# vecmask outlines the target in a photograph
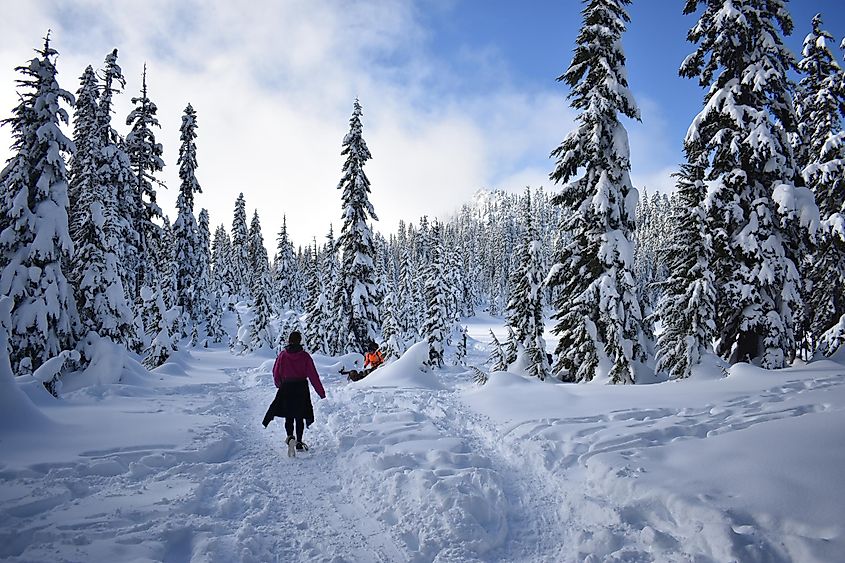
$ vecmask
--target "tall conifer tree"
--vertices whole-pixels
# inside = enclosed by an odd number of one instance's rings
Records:
[[[135,275],[137,287],[144,285],[152,287],[156,273],[154,269],[153,249],[161,235],[161,229],[155,221],[162,219],[163,213],[157,202],[156,187],[162,184],[155,176],[156,172],[161,172],[164,166],[162,145],[156,141],[154,129],[161,127],[157,118],[157,106],[148,98],[146,75],[146,65],[144,65],[140,95],[131,99],[135,106],[127,117],[126,122],[132,128],[126,138],[126,150],[131,164],[132,174],[131,194],[138,209],[134,212],[135,230],[138,234],[138,254]]]
[[[198,218],[197,278],[195,283],[197,316],[198,322],[205,323],[209,320],[211,313],[213,286],[211,274],[210,238],[209,215],[207,209],[201,209]]]
[[[708,229],[713,235],[713,270],[717,295],[718,353],[731,362],[754,360],[765,368],[782,368],[795,351],[794,316],[800,305],[799,278],[793,254],[796,244],[796,210],[782,204],[802,200],[794,184],[796,169],[788,135],[796,127],[787,71],[794,66],[793,58],[783,43],[781,31],[788,35],[793,27],[784,0],[758,0],[738,3],[731,0],[687,0],[684,13],[694,14],[703,3],[704,11],[687,36],[698,48],[681,64],[681,76],[698,79],[700,85],[707,88],[703,110],[695,117],[684,141],[689,163],[709,162],[703,178],[711,185],[707,208]],[[788,213],[784,219],[779,216],[777,206]]]
[[[168,308],[174,307],[176,300],[176,280],[175,247],[173,231],[169,218],[166,215],[163,219],[161,240],[157,244],[155,255],[156,261],[156,269],[161,280],[160,284],[165,306]]]
[[[819,235],[814,256],[801,264],[807,278],[805,284],[806,316],[804,320],[810,347],[826,354],[834,352],[838,346],[829,345],[841,340],[821,336],[836,325],[842,325],[845,320],[845,299],[842,292],[845,284],[845,232],[831,227],[843,224],[841,218],[845,211],[845,134],[842,130],[841,119],[845,114],[845,73],[836,61],[829,45],[834,40],[831,34],[821,28],[822,16],[817,14],[812,20],[812,32],[804,39],[802,60],[797,65],[803,77],[798,85],[795,104],[799,122],[795,148],[805,181],[814,193],[825,228]]]
[[[297,285],[296,281],[297,267],[293,245],[290,241],[288,236],[286,222],[286,218],[283,214],[283,222],[277,238],[277,250],[274,259],[274,267],[273,276],[277,290],[279,304],[283,311],[292,308],[296,295]]]
[[[76,149],[70,160],[71,168],[70,172],[69,195],[70,206],[69,213],[69,230],[73,241],[80,240],[79,232],[88,212],[79,203],[82,193],[92,189],[98,182],[98,166],[101,148],[98,124],[99,92],[97,78],[94,69],[89,65],[80,78],[81,83],[77,92],[73,123],[74,127],[73,139]]]
[[[382,319],[382,336],[383,344],[381,348],[384,355],[385,359],[400,357],[406,350],[407,346],[395,317],[397,300],[395,292],[391,290],[385,295]]]
[[[74,284],[83,333],[95,333],[140,352],[144,339],[138,333],[143,327],[132,310],[127,283],[136,281],[124,264],[126,255],[134,256],[137,239],[126,220],[118,195],[131,188],[129,161],[118,134],[111,126],[114,94],[119,92],[124,82],[121,69],[117,64],[117,49],[105,57],[101,85],[94,77],[90,68],[83,74],[80,92],[84,103],[77,108],[75,132],[83,152],[78,151],[74,164],[74,183],[73,236],[75,251],[71,265],[71,277]],[[94,350],[82,349],[83,356],[89,359]]]
[[[434,367],[442,367],[444,362],[444,355],[450,322],[447,311],[446,301],[448,293],[448,288],[445,283],[442,246],[440,239],[440,225],[436,222],[432,230],[432,240],[428,251],[431,257],[425,272],[425,306],[426,316],[422,328],[422,337],[428,341],[429,347],[429,358],[427,364]]]
[[[691,375],[693,367],[698,364],[705,353],[712,352],[712,344],[716,334],[716,292],[713,273],[710,268],[712,257],[711,235],[707,230],[706,217],[703,205],[707,189],[703,179],[706,163],[692,164],[687,162],[678,175],[676,198],[666,250],[669,274],[668,279],[661,284],[663,295],[658,307],[657,315],[663,326],[663,331],[657,341],[657,371],[668,371],[672,378],[684,378]]]
[[[272,285],[268,258],[262,235],[258,211],[254,212],[249,233],[249,255],[251,270],[251,291],[254,298],[253,315],[249,324],[247,350],[255,350],[262,347],[273,348],[275,341],[270,323],[272,312],[270,293]]]
[[[43,362],[76,344],[74,331],[77,320],[76,304],[62,267],[69,263],[73,247],[68,228],[68,180],[65,158],[74,151],[73,143],[60,131],[60,122],[68,123],[68,114],[61,106],[62,101],[73,106],[74,97],[58,85],[54,60],[58,53],[50,47],[49,32],[42,48],[36,51],[37,57],[16,69],[22,76],[18,81],[19,103],[2,123],[11,126],[13,154],[0,174],[3,220],[0,235],[0,295],[12,298],[8,341],[12,366],[20,373],[38,368]]]
[[[619,114],[639,120],[639,113],[627,83],[621,37],[630,18],[624,8],[630,0],[588,0],[582,12],[583,25],[577,39],[573,60],[565,74],[558,79],[570,85],[569,98],[573,107],[581,112],[577,119],[578,125],[551,154],[558,159],[551,179],[564,185],[553,201],[565,208],[560,228],[561,238],[568,241],[557,258],[547,281],[557,292],[554,332],[560,337],[554,371],[565,381],[586,381],[592,379],[599,369],[606,370],[613,383],[634,383],[636,378],[635,363],[645,360],[641,314],[633,278],[633,254],[631,239],[635,224],[634,210],[638,196],[629,179],[630,164],[627,133],[619,119]],[[603,367],[602,357],[607,359],[607,367]]]
[[[100,137],[100,159],[98,163],[98,174],[104,197],[105,230],[108,236],[114,239],[110,244],[117,256],[116,267],[124,289],[126,305],[131,307],[132,297],[137,294],[135,273],[139,251],[139,235],[135,228],[135,218],[140,212],[133,185],[131,164],[123,140],[111,124],[112,113],[114,113],[114,96],[120,93],[125,85],[125,79],[117,62],[118,52],[115,48],[105,59],[102,74],[102,80],[98,111],[98,133]],[[129,342],[135,340],[134,335],[129,334],[123,339]]]
[[[332,272],[328,252],[318,253],[316,240],[311,251],[313,255],[312,270],[309,277],[308,293],[312,296],[308,305],[306,319],[304,327],[304,336],[307,346],[311,351],[323,354],[330,354],[332,337],[330,327],[332,318],[329,295],[326,290],[326,279],[331,279]]]
[[[212,284],[214,291],[218,293],[220,297],[219,305],[222,307],[228,307],[232,291],[231,242],[223,224],[216,228],[212,243],[211,250],[210,266],[212,274]]]
[[[376,339],[379,322],[378,297],[374,277],[374,261],[375,251],[368,219],[378,220],[373,207],[369,200],[370,184],[363,168],[367,160],[372,158],[362,135],[362,107],[356,98],[350,120],[350,129],[343,141],[342,155],[346,156],[341,179],[337,188],[342,191],[342,213],[343,223],[338,243],[340,249],[346,309],[342,312],[349,336],[348,346],[355,351],[365,350],[369,341]]]
[[[524,227],[523,238],[517,248],[519,255],[519,262],[513,274],[510,286],[510,296],[507,306],[508,323],[513,330],[517,339],[525,349],[529,361],[528,370],[533,375],[544,381],[550,367],[545,350],[542,286],[544,276],[540,242],[532,220],[530,189],[526,189],[521,220]]]
[[[235,204],[234,215],[231,234],[231,255],[230,264],[232,295],[239,299],[244,299],[250,297],[250,282],[251,278],[249,267],[249,234],[246,220],[245,201],[243,193],[240,193]]]
[[[197,168],[196,147],[196,112],[189,103],[182,117],[178,166],[179,164],[180,191],[176,204],[178,214],[173,226],[174,256],[176,304],[181,308],[181,320],[178,327],[181,337],[188,336],[199,319],[198,283],[200,263],[200,246],[199,231],[193,211],[195,193],[202,193],[195,174]]]

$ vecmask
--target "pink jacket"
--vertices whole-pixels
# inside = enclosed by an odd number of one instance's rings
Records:
[[[311,357],[306,351],[290,352],[284,349],[276,360],[273,370],[273,374],[275,386],[279,388],[282,381],[305,380],[306,378],[310,381],[312,386],[319,396],[324,399],[326,395],[318,374]]]

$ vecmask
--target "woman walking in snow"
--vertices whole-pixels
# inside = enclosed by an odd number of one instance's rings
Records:
[[[287,436],[285,442],[288,447],[288,455],[294,458],[296,450],[303,451],[309,449],[303,441],[304,428],[314,423],[314,415],[308,385],[309,380],[319,396],[324,399],[326,395],[311,357],[301,346],[301,332],[295,331],[290,333],[287,345],[277,358],[273,370],[274,383],[278,389],[275,399],[268,410],[263,423],[265,428],[274,417],[284,417]]]

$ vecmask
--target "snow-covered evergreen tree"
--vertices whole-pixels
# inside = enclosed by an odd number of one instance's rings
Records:
[[[231,301],[232,289],[232,281],[233,277],[231,263],[231,242],[223,224],[216,228],[212,243],[211,250],[211,261],[212,283],[214,290],[220,294],[219,303],[221,307],[228,308]]]
[[[517,268],[513,272],[510,284],[510,295],[506,310],[509,326],[513,329],[516,339],[524,348],[529,358],[528,372],[544,381],[550,367],[545,349],[542,288],[544,276],[541,247],[537,232],[533,225],[530,189],[525,194],[521,220],[524,226],[523,238],[518,248],[519,255]]]
[[[19,103],[2,123],[11,127],[13,153],[0,173],[3,223],[0,238],[0,295],[12,298],[8,341],[12,366],[17,369],[24,361],[29,369],[36,369],[45,361],[75,346],[76,305],[63,268],[69,262],[73,248],[68,228],[68,179],[65,158],[74,151],[73,143],[60,131],[60,122],[68,123],[68,116],[61,103],[73,104],[74,97],[58,85],[54,60],[58,53],[49,46],[49,33],[36,57],[16,69],[22,76],[17,82]]]
[[[245,200],[242,192],[236,200],[231,235],[231,245],[230,266],[232,295],[238,300],[250,297],[251,276],[249,266],[249,234],[246,219]]]
[[[114,265],[121,280],[125,295],[123,300],[130,309],[137,293],[135,272],[139,253],[138,248],[140,237],[135,228],[136,224],[134,219],[140,212],[138,200],[134,197],[133,174],[123,139],[111,125],[111,119],[114,112],[114,96],[122,91],[126,81],[117,62],[118,50],[114,49],[105,59],[102,71],[101,88],[97,113],[97,131],[100,138],[98,169],[97,175],[102,188],[105,233],[114,240],[109,244],[115,253],[117,259]],[[122,336],[122,341],[129,347],[138,351],[139,342],[133,325],[131,332]]]
[[[199,229],[193,211],[194,193],[202,193],[195,174],[197,168],[196,147],[196,112],[189,103],[184,111],[180,133],[179,166],[180,190],[176,204],[178,215],[173,227],[176,305],[181,309],[181,318],[178,324],[179,333],[175,336],[182,338],[188,336],[200,318],[198,287],[199,279],[202,275],[200,271],[200,246]]]
[[[138,287],[153,284],[155,278],[153,250],[161,235],[161,227],[155,222],[163,217],[163,213],[157,202],[156,187],[163,184],[154,175],[163,170],[164,164],[162,159],[163,147],[156,139],[154,129],[160,127],[157,117],[157,106],[148,97],[146,77],[146,65],[144,65],[140,95],[131,99],[135,106],[126,119],[126,124],[132,128],[126,137],[126,150],[131,164],[133,196],[139,209],[134,215],[135,225],[134,229],[138,234],[138,253],[135,272],[135,277]]]
[[[327,294],[329,298],[329,309],[333,313],[328,331],[330,344],[333,355],[345,353],[347,348],[348,332],[348,328],[340,314],[345,308],[345,295],[342,276],[338,269],[327,287]]]
[[[669,218],[672,208],[671,202],[665,194],[655,193],[649,196],[646,189],[642,191],[636,210],[637,226],[634,238],[634,271],[639,299],[644,316],[650,315],[654,310],[660,297],[661,282],[669,276],[665,262],[664,248],[669,230]],[[650,335],[650,326],[646,322],[643,329]]]
[[[99,182],[98,175],[98,166],[100,151],[100,138],[98,131],[99,92],[97,78],[93,68],[89,65],[80,78],[81,83],[77,92],[73,123],[74,127],[73,139],[76,150],[70,160],[69,200],[70,204],[69,215],[69,231],[73,241],[79,241],[81,225],[88,213],[78,203],[82,192],[90,189]]]
[[[75,286],[77,303],[84,333],[93,332],[131,348],[140,343],[134,323],[134,315],[130,307],[119,271],[119,261],[115,231],[113,227],[114,215],[107,213],[109,197],[106,192],[107,187],[99,183],[84,190],[77,203],[84,211],[85,215],[78,232],[77,248],[72,261],[72,280]]]
[[[274,261],[273,277],[278,295],[278,302],[282,310],[285,311],[293,307],[296,298],[297,286],[296,280],[297,270],[296,258],[293,245],[288,238],[286,223],[286,216],[283,215],[283,222],[277,238],[277,249]]]
[[[373,207],[369,200],[370,184],[363,168],[367,160],[372,158],[362,135],[362,107],[356,98],[350,122],[350,129],[343,141],[341,154],[346,157],[338,189],[342,191],[343,223],[338,241],[341,257],[346,309],[342,312],[351,340],[348,344],[351,351],[364,351],[369,341],[376,339],[379,322],[378,297],[374,277],[374,248],[371,229],[367,219],[378,220]]]
[[[505,357],[505,353],[500,342],[493,332],[490,329],[491,341],[491,354],[488,362],[491,363],[491,371],[506,371],[508,364]]]
[[[255,209],[250,225],[248,233],[248,243],[247,247],[248,253],[249,270],[250,276],[249,275],[250,286],[254,288],[260,279],[264,278],[265,273],[270,273],[270,266],[267,251],[264,245],[263,236],[258,211]],[[264,289],[269,299],[272,289],[272,285],[267,285]]]
[[[467,353],[467,334],[466,327],[459,325],[456,328],[455,341],[456,339],[454,362],[456,366],[461,366],[465,365]]]
[[[167,310],[160,286],[158,282],[154,292],[147,286],[142,287],[141,294],[147,331],[152,335],[151,344],[145,353],[143,363],[148,369],[152,369],[163,364],[176,349],[174,342],[174,336],[170,334]]]
[[[407,350],[407,346],[395,316],[397,299],[396,295],[393,291],[389,291],[385,296],[382,311],[382,337],[383,345],[380,347],[385,359],[394,358],[398,358]]]
[[[429,358],[427,364],[434,367],[442,367],[444,359],[445,346],[451,321],[448,316],[446,301],[449,291],[445,281],[442,253],[442,248],[440,242],[440,225],[436,223],[433,228],[433,243],[428,250],[431,254],[429,263],[425,273],[425,296],[426,316],[422,328],[421,336],[429,343]]]
[[[456,234],[447,228],[447,240],[444,250],[446,255],[444,262],[446,281],[449,291],[447,298],[447,315],[454,320],[458,319],[463,309],[462,305],[464,278],[461,268],[458,251],[456,247],[457,241],[453,238]]]
[[[416,340],[420,330],[419,313],[419,306],[415,269],[410,257],[410,251],[406,246],[400,249],[400,255],[398,287],[397,322],[405,338],[412,338]]]
[[[137,351],[141,349],[144,340],[139,333],[143,327],[133,311],[128,292],[135,290],[135,278],[124,264],[125,256],[136,256],[137,234],[123,216],[131,212],[124,199],[126,189],[132,190],[130,162],[119,136],[111,126],[114,94],[119,92],[124,82],[115,50],[106,57],[100,86],[90,66],[83,75],[80,93],[82,103],[77,107],[75,117],[75,136],[80,142],[74,163],[72,234],[75,250],[71,263],[70,278],[74,286],[84,334],[94,332]]]
[[[160,284],[151,286],[146,285],[142,286],[140,291],[141,305],[141,319],[143,331],[144,348],[148,349],[159,330],[159,325],[160,321],[163,316],[163,310],[159,310],[156,301],[156,297],[161,297],[160,292]]]
[[[156,243],[155,254],[156,270],[160,278],[161,290],[165,305],[169,308],[173,307],[176,303],[176,273],[177,269],[174,257],[175,255],[175,244],[173,230],[169,219],[166,215],[163,219],[162,232],[162,238]]]
[[[560,229],[567,241],[548,277],[548,284],[557,292],[554,334],[559,336],[555,374],[566,381],[588,381],[604,369],[613,383],[634,383],[636,378],[635,363],[645,359],[641,315],[633,279],[633,253],[631,238],[635,225],[634,210],[638,196],[629,179],[630,164],[627,132],[619,120],[619,114],[639,120],[639,113],[627,83],[621,37],[629,17],[624,7],[630,0],[590,0],[583,10],[583,25],[577,39],[573,60],[565,74],[559,78],[571,87],[569,97],[574,108],[581,111],[577,127],[552,154],[557,160],[551,179],[564,185],[553,201],[565,208]],[[608,359],[606,368],[600,358]]]
[[[378,296],[379,309],[383,309],[383,299],[389,290],[388,283],[392,289],[393,285],[390,266],[388,263],[388,251],[386,242],[380,233],[374,234],[374,266],[374,277],[375,295]]]
[[[796,159],[803,172],[812,163],[812,168],[806,171],[809,180],[829,180],[829,184],[814,186],[819,210],[823,217],[839,211],[837,203],[841,203],[841,194],[845,180],[835,173],[823,178],[816,176],[826,171],[824,153],[830,153],[833,147],[825,146],[832,141],[841,150],[842,140],[837,142],[836,135],[842,130],[841,119],[845,114],[845,76],[828,44],[835,40],[829,32],[821,28],[822,18],[818,13],[812,20],[812,30],[804,39],[801,59],[797,66],[802,77],[795,91],[795,111],[798,119],[796,141],[794,145]]]
[[[795,202],[807,201],[801,188],[795,187],[796,170],[788,135],[796,127],[787,72],[795,63],[783,43],[781,30],[788,35],[793,25],[783,0],[770,0],[738,3],[731,0],[687,0],[685,14],[693,14],[704,3],[704,10],[687,36],[698,48],[681,64],[680,75],[698,79],[700,85],[708,88],[703,109],[694,119],[685,140],[688,162],[710,162],[704,176],[710,187],[707,209],[708,228],[713,238],[713,270],[717,295],[718,353],[731,362],[752,360],[767,368],[782,368],[795,353],[794,315],[800,304],[798,271],[792,255],[797,245],[795,223],[806,213],[794,207]]]
[[[517,337],[513,329],[510,325],[506,325],[507,335],[505,342],[503,346],[503,350],[505,365],[509,366],[517,361],[520,348],[525,349]]]
[[[195,284],[195,299],[198,323],[202,324],[207,322],[210,316],[212,284],[210,264],[211,260],[210,249],[210,238],[209,215],[207,209],[201,209],[198,218],[197,270]]]
[[[830,229],[845,212],[845,134],[842,130],[841,118],[845,115],[845,73],[836,61],[828,43],[834,42],[832,35],[821,28],[822,18],[817,14],[813,19],[811,31],[804,40],[802,58],[797,67],[803,76],[796,91],[795,107],[799,120],[795,149],[804,179],[813,192],[825,227],[818,237],[816,251],[812,259],[804,261],[801,265],[806,276],[805,289],[805,324],[811,349],[823,341],[825,353],[832,353],[836,348],[829,345],[836,340],[821,337],[845,315],[845,300],[842,296],[845,285],[845,241],[839,233]]]
[[[301,303],[302,310],[307,310],[320,291],[319,274],[319,253],[316,242],[316,237],[314,237],[311,244],[302,252],[297,264],[297,276],[300,281]]]
[[[206,333],[208,341],[215,343],[223,342],[226,335],[222,322],[222,318],[224,310],[223,299],[219,289],[215,289],[210,295],[209,310],[209,317],[207,322]]]
[[[224,226],[221,224],[216,228],[211,247],[210,262],[211,279],[209,289],[209,317],[207,325],[207,334],[212,343],[221,343],[226,334],[222,324],[223,312],[228,309],[230,298],[229,282],[230,276],[229,262],[230,254],[230,242]]]
[[[258,212],[255,210],[249,230],[249,255],[252,287],[251,292],[254,298],[253,315],[249,324],[248,335],[248,340],[245,346],[247,350],[256,350],[263,347],[272,348],[275,344],[275,340],[270,322],[273,313],[270,294],[272,284],[266,248],[265,249]]]
[[[326,286],[325,290],[328,297],[327,307],[330,315],[330,325],[327,330],[329,339],[328,343],[331,354],[339,354],[346,351],[348,327],[344,313],[348,308],[348,302],[345,290],[344,280],[337,254],[337,242],[333,237],[333,230],[330,226],[325,249],[325,274],[324,278]]]
[[[316,240],[311,251],[314,256],[312,264],[312,270],[308,278],[309,282],[307,293],[311,296],[306,313],[303,336],[308,347],[311,351],[323,354],[330,354],[332,337],[329,332],[331,321],[331,313],[329,307],[329,297],[326,291],[324,280],[324,273],[328,273],[326,269],[327,258],[325,252],[322,257],[318,255]]]
[[[660,319],[663,330],[657,342],[656,358],[658,371],[666,371],[674,378],[684,378],[689,376],[693,367],[698,364],[705,353],[712,350],[712,344],[716,334],[716,292],[713,273],[710,267],[712,256],[711,237],[707,230],[705,211],[703,206],[707,190],[704,180],[705,163],[687,163],[677,176],[676,203],[671,222],[672,227],[666,251],[669,274],[668,279],[662,283],[663,294],[656,316]]]

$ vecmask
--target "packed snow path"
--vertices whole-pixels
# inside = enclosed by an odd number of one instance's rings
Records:
[[[349,385],[330,365],[333,360],[317,361],[329,398],[315,401],[316,424],[305,433],[312,451],[288,459],[281,420],[264,429],[260,422],[273,394],[270,356],[235,357],[221,350],[194,350],[160,369],[156,385],[92,387],[70,394],[62,404],[45,406],[48,416],[74,424],[40,446],[5,438],[1,446],[20,455],[0,457],[0,559],[11,561],[415,561],[832,561],[842,552],[843,494],[836,477],[845,460],[842,433],[823,430],[845,428],[845,372],[839,364],[773,373],[749,367],[728,381],[613,388],[601,386],[547,386],[503,373],[477,389],[468,373],[456,367],[427,374],[414,369],[413,360],[383,368],[362,382]],[[807,472],[794,458],[803,458],[826,493],[822,499],[796,473]],[[741,476],[757,465],[776,473],[787,459],[782,476]],[[751,488],[758,497],[743,498],[737,491]]]

